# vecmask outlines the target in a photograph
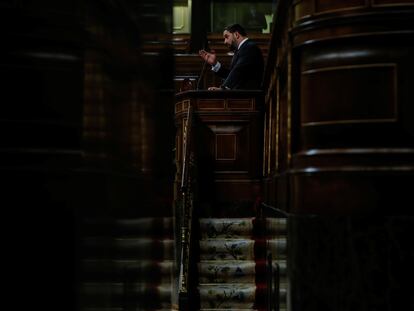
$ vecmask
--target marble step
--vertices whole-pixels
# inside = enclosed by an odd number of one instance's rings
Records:
[[[201,309],[262,309],[265,305],[266,287],[261,285],[257,285],[253,283],[235,283],[233,284],[207,284],[199,285],[198,289],[200,296],[200,305]]]
[[[256,276],[256,270],[261,269],[265,272],[265,262],[262,261],[261,264],[251,261],[243,260],[245,261],[220,261],[214,260],[212,261],[203,261],[198,264],[199,277],[199,281],[202,285],[202,283],[254,283]]]
[[[222,261],[214,260],[209,261],[202,261],[198,263],[199,279],[199,283],[252,283],[260,281],[265,282],[267,270],[267,262],[263,260],[258,261],[244,260],[239,261],[227,260]],[[282,278],[286,277],[286,260],[277,261],[280,270],[279,273]],[[276,267],[276,261],[273,261],[273,272]]]
[[[262,241],[258,241],[246,239],[208,239],[204,240],[200,240],[199,244],[200,246],[200,261],[209,260],[254,260],[257,255],[258,249],[263,250],[265,249],[265,245]]]
[[[236,283],[234,284],[203,284],[198,287],[200,298],[200,303],[201,309],[220,309],[239,308],[243,309],[260,308],[265,307],[267,291],[265,284],[243,283]],[[287,298],[287,289],[286,284],[282,284],[279,290],[280,304],[282,306],[286,306]]]
[[[255,218],[202,218],[199,220],[201,237],[205,239],[218,238],[249,238],[261,236],[266,233],[267,236],[286,235],[286,219],[276,218],[259,219]],[[265,226],[266,230],[264,231]]]
[[[218,238],[232,238],[243,237],[250,238],[253,233],[255,218],[199,218],[201,237],[205,239]]]
[[[274,259],[285,259],[287,250],[287,242],[285,238],[277,238],[279,239],[263,240],[241,239],[204,239],[199,241],[200,249],[200,260],[255,260],[255,259],[259,260],[264,258],[269,251]]]

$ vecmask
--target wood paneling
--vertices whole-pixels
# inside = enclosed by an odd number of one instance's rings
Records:
[[[346,1],[330,0],[315,0],[315,13],[325,13],[333,11],[339,11],[365,7],[366,5],[367,0],[350,0]]]
[[[237,134],[217,133],[215,134],[216,142],[215,147],[216,153],[215,161],[221,161],[223,160],[226,161],[230,160],[232,161],[236,160],[237,148],[238,150],[237,143]]]
[[[233,100],[229,99],[227,105],[228,109],[236,111],[249,111],[253,110],[254,105],[253,104],[253,99],[243,99]]]
[[[371,0],[371,4],[374,6],[395,6],[402,5],[400,6],[409,5],[414,5],[414,1],[412,0]]]
[[[262,132],[261,124],[262,110],[262,96],[260,91],[191,91],[177,94],[177,104],[181,103],[183,99],[190,99],[196,116],[194,123],[194,137],[197,147],[197,159],[201,192],[200,197],[202,202],[218,206],[225,203],[244,201],[253,202],[259,194],[259,184],[262,168],[261,164]],[[185,113],[176,111],[177,128],[181,128]],[[243,193],[236,190],[240,185],[244,188]],[[178,131],[177,136],[181,135],[182,131]],[[181,137],[176,140],[181,142]],[[180,154],[176,157],[180,160]]]
[[[292,6],[294,14],[294,18],[295,20],[299,20],[303,18],[308,17],[314,13],[315,4],[311,1],[295,1],[293,5]]]
[[[206,111],[211,110],[209,111],[220,110],[224,110],[225,108],[225,100],[220,100],[208,99],[210,100],[199,99],[197,103],[198,109],[201,111]]]
[[[413,262],[412,244],[408,237],[412,235],[414,198],[412,189],[414,182],[414,95],[412,90],[414,65],[413,57],[414,27],[413,1],[354,0],[346,1],[303,0],[299,1],[279,1],[275,27],[273,32],[266,77],[264,167],[264,196],[266,202],[288,212],[288,255],[290,288],[288,310],[359,310],[387,308],[391,310],[410,309],[412,305],[411,289],[409,280],[413,274]]]
[[[357,122],[370,122],[397,121],[396,70],[395,64],[371,64],[365,65],[344,66],[314,69],[302,72],[301,84],[301,122],[303,126],[332,123],[332,124],[344,122],[350,123]]]
[[[332,174],[331,185],[336,179],[339,184],[352,180],[339,172],[346,171],[348,175],[363,174],[367,171],[393,175],[397,172],[404,175],[413,174],[414,163],[405,161],[407,152],[412,155],[414,143],[414,123],[411,119],[413,109],[411,103],[413,97],[409,87],[414,64],[410,56],[413,50],[410,44],[414,31],[412,21],[414,12],[408,5],[405,10],[401,10],[402,3],[395,2],[378,10],[368,6],[374,2],[360,1],[297,1],[291,4],[294,11],[283,11],[273,37],[280,41],[277,45],[276,56],[271,58],[275,70],[267,68],[266,125],[264,157],[265,173],[275,179],[275,191],[287,188],[277,184],[286,182],[291,177],[296,181],[288,184],[292,187],[290,203],[285,208],[300,211],[303,202],[300,198],[307,187],[295,188],[306,175],[306,180],[318,179],[319,173]],[[355,188],[354,205],[362,208],[368,198]],[[317,194],[310,190],[307,194],[307,206],[311,205],[312,193]],[[379,209],[383,209],[384,200],[375,200]],[[361,154],[372,160],[371,166],[361,158]],[[376,193],[379,197],[388,195],[378,189]],[[365,175],[365,180],[371,178],[374,185],[374,175]],[[335,195],[329,208],[334,210]],[[286,30],[290,29],[291,37],[285,37]],[[320,212],[324,207],[316,208],[321,201],[313,206]],[[384,149],[389,161],[384,163]],[[279,206],[278,199],[276,194],[274,203]],[[330,151],[322,156],[320,150]],[[405,196],[397,191],[394,196]],[[381,181],[385,188],[386,177]],[[277,177],[286,174],[287,179]],[[349,192],[354,188],[350,183]],[[355,210],[350,204],[348,209]],[[350,154],[345,150],[354,150]],[[393,192],[397,188],[389,187]],[[283,204],[290,202],[283,199]]]

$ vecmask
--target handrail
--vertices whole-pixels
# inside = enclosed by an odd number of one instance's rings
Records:
[[[287,212],[273,206],[267,204],[263,202],[260,202],[260,206],[264,207],[276,214],[278,217],[282,217],[286,218],[290,216],[291,216],[291,214]]]
[[[319,216],[315,214],[302,214],[290,213],[283,210],[275,207],[271,205],[267,204],[263,202],[260,202],[259,204],[259,208],[260,206],[263,210],[263,207],[267,209],[276,215],[277,217],[282,218],[314,218]]]
[[[183,140],[183,161],[182,165],[181,184],[181,191],[184,192],[187,185],[188,177],[188,163],[191,151],[190,150],[191,146],[190,145],[191,136],[192,122],[192,107],[190,104],[187,111],[187,116],[186,123],[184,127]]]
[[[183,137],[183,154],[181,174],[181,185],[180,189],[182,202],[181,206],[181,211],[178,213],[180,218],[179,224],[180,240],[180,253],[179,266],[178,287],[179,310],[189,310],[190,300],[192,298],[189,292],[191,289],[189,285],[190,273],[190,263],[192,236],[193,209],[194,205],[194,192],[193,185],[195,180],[193,172],[194,164],[194,154],[192,144],[192,122],[193,114],[191,105],[189,105],[187,112],[187,117],[184,128]]]

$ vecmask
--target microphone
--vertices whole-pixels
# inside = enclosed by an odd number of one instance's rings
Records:
[[[203,78],[205,70],[205,68],[207,63],[207,59],[206,59],[203,64],[203,66],[201,72],[199,76],[199,78],[197,82],[196,90],[199,90],[200,83]]]

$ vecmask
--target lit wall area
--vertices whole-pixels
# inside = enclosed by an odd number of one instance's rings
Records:
[[[253,1],[234,1],[213,0],[209,1],[208,12],[205,13],[209,15],[208,25],[205,26],[209,33],[221,33],[224,27],[237,22],[245,27],[248,33],[270,33],[271,25],[273,18],[273,13],[276,0],[261,1],[257,2]],[[176,34],[182,34],[191,33],[191,22],[192,2],[201,0],[174,0],[173,15],[173,32]]]
[[[273,16],[272,3],[269,1],[256,2],[248,1],[219,1],[211,1],[210,8],[210,15],[211,19],[210,24],[211,25],[210,32],[221,32],[225,26],[235,23],[239,23],[246,29],[248,33],[270,33],[270,25]]]
[[[191,32],[191,14],[192,0],[174,0],[173,13],[173,33],[178,34],[187,34]]]

